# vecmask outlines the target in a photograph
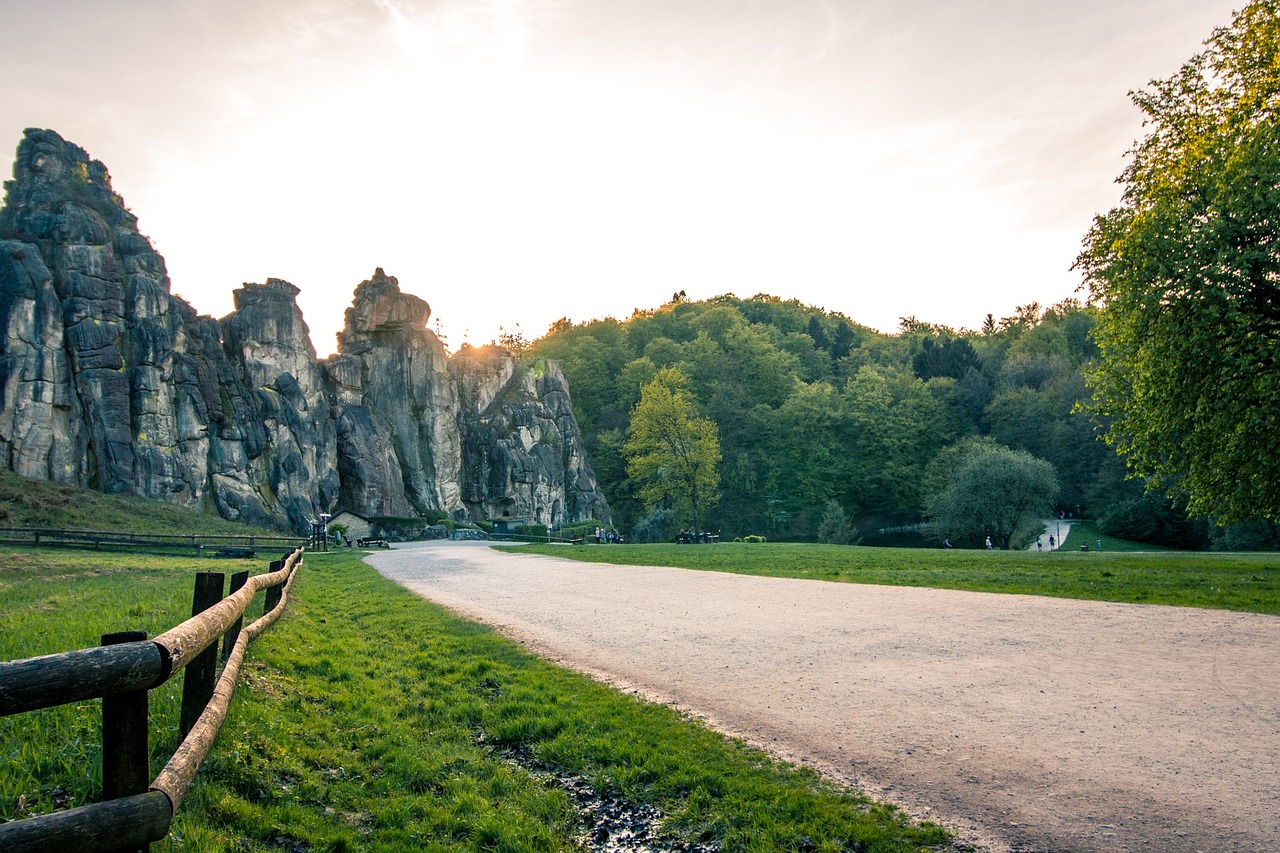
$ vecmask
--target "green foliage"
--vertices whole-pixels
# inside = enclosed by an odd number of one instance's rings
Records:
[[[848,518],[842,506],[836,500],[830,500],[827,505],[818,528],[818,541],[826,544],[847,545],[856,543],[858,539],[857,531]]]
[[[1170,495],[1185,496],[1191,513],[1224,521],[1280,515],[1280,419],[1280,255],[1276,251],[1280,182],[1280,5],[1274,0],[1253,0],[1175,75],[1132,95],[1145,117],[1146,137],[1138,142],[1120,179],[1125,188],[1120,206],[1095,220],[1078,259],[1094,299],[1105,306],[1094,333],[1103,357],[1090,375],[1096,395],[1095,410],[1107,425],[1107,437],[1125,457],[1133,471]]]
[[[973,543],[989,538],[996,547],[1008,550],[1017,531],[1050,514],[1059,488],[1052,465],[1024,451],[1014,450],[986,440],[964,442],[935,462],[934,481],[946,483],[930,497],[927,510],[935,537]]]
[[[1099,522],[1099,529],[1105,534],[1137,542],[1152,543],[1183,549],[1204,549],[1208,544],[1208,528],[1203,520],[1189,519],[1183,510],[1161,495],[1145,494],[1118,505]]]
[[[721,455],[716,424],[709,419],[698,416],[688,395],[684,375],[677,368],[662,368],[651,382],[643,388],[640,400],[632,414],[630,434],[625,446],[628,474],[640,484],[639,495],[649,509],[662,506],[688,512],[694,531],[701,531],[706,510],[719,501],[719,466]]]
[[[553,549],[539,545],[517,550],[624,565],[668,566],[760,576],[1049,596],[1053,597],[1212,608],[1280,615],[1280,556],[1273,554],[1220,554],[1197,552],[1147,551],[1122,550],[1113,539],[1105,538],[1103,551],[1092,550],[1098,534],[1086,525],[1066,539],[1069,550],[1051,552],[917,549],[789,543],[772,543],[764,546],[728,543],[702,548],[673,545],[622,545],[605,549]],[[1080,552],[1075,545],[1078,536],[1090,544],[1090,552]]]
[[[1110,446],[1096,440],[1100,430],[1081,405],[1091,398],[1082,376],[1098,355],[1090,334],[1099,311],[1070,299],[1045,309],[1036,304],[1021,306],[1014,316],[994,320],[983,335],[907,320],[900,335],[888,336],[855,326],[842,316],[763,294],[745,300],[728,294],[701,302],[677,301],[621,322],[610,319],[575,325],[563,322],[534,346],[538,354],[563,359],[593,466],[611,504],[615,524],[633,538],[666,542],[683,523],[646,504],[626,466],[626,431],[642,390],[664,368],[677,368],[688,380],[688,396],[698,415],[715,422],[721,449],[721,499],[702,525],[730,538],[760,531],[775,540],[815,540],[827,502],[835,499],[862,530],[915,525],[921,521],[929,491],[923,484],[929,464],[940,452],[971,436],[990,436],[1009,447],[1049,461],[1059,473],[1061,509],[1098,516],[1141,491],[1141,484],[1125,482],[1125,464]]]

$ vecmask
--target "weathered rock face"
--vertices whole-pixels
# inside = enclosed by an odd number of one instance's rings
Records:
[[[200,315],[172,293],[164,264],[111,187],[106,168],[51,131],[28,130],[21,145],[0,217],[0,322],[5,336],[0,358],[0,465],[22,475],[160,499],[259,523],[273,522],[303,531],[320,512],[345,508],[367,515],[415,516],[429,510],[484,517],[525,517],[561,523],[609,515],[586,459],[558,364],[521,365],[502,349],[467,350],[451,359],[426,325],[431,308],[381,271],[357,287],[335,357],[318,363],[291,284],[275,279],[235,291],[236,310],[220,321]]]
[[[5,284],[7,306],[3,420],[13,430],[0,439],[0,451],[14,470],[46,471],[49,478],[199,506],[203,499],[208,435],[201,418],[191,417],[198,406],[191,367],[176,332],[191,311],[186,305],[174,307],[163,260],[137,231],[136,220],[112,191],[105,167],[49,131],[28,131],[18,154],[5,208],[0,213],[0,234],[9,239],[0,258],[0,278]]]
[[[572,413],[568,385],[558,362],[542,359],[522,365],[500,346],[477,349],[465,347],[448,364],[458,385],[463,439],[461,499],[471,512],[482,517],[524,519],[557,526],[574,520],[609,517],[608,507],[588,464],[580,430]]]
[[[447,371],[448,357],[437,337],[426,328],[431,308],[418,297],[401,293],[397,280],[378,269],[372,278],[358,285],[339,337],[339,353],[324,364],[337,387],[342,453],[346,470],[342,504],[365,514],[412,516],[427,510],[453,511],[459,508],[458,487],[460,460],[455,389]],[[362,423],[373,428],[357,429]]]
[[[224,348],[234,363],[241,366],[245,383],[252,392],[258,421],[265,435],[260,472],[246,482],[261,482],[264,476],[276,503],[294,528],[304,528],[319,509],[332,507],[339,492],[336,427],[330,412],[325,378],[317,363],[308,328],[295,301],[299,289],[287,282],[270,278],[266,284],[245,284],[233,294],[237,309],[221,321]]]

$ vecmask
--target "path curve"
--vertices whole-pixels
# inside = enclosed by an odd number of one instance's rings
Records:
[[[498,628],[545,657],[694,714],[718,728],[951,828],[963,842],[991,851],[1280,851],[1280,617],[1180,608],[744,576],[667,568],[623,567],[525,555],[468,543],[421,543],[371,555],[367,560],[386,576],[437,603]]]

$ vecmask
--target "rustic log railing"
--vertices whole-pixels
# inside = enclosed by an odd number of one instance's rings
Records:
[[[292,536],[205,534],[161,534],[26,527],[0,527],[0,544],[75,547],[79,548],[184,551],[191,551],[197,556],[212,555],[221,552],[251,556],[255,549],[280,549],[301,547],[307,541],[306,537]]]
[[[101,697],[103,718],[103,802],[0,824],[0,851],[13,852],[146,850],[150,843],[164,838],[224,720],[248,644],[278,619],[304,556],[301,547],[271,564],[269,573],[248,577],[245,571],[232,576],[231,594],[222,598],[222,573],[198,573],[192,618],[148,641],[142,631],[105,635],[101,647],[0,663],[0,717]],[[147,727],[148,693],[185,667],[181,725],[183,740],[162,771],[149,783],[149,752]],[[258,591],[267,590],[263,616],[241,630],[243,616]],[[225,661],[221,676],[215,679],[219,639]]]

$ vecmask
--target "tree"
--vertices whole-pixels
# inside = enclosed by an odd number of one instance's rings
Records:
[[[705,520],[705,513],[719,501],[719,466],[721,454],[716,423],[697,414],[687,389],[687,380],[677,367],[660,368],[653,380],[643,387],[639,401],[631,415],[630,435],[625,445],[628,475],[639,484],[639,495],[648,510],[665,505],[691,516],[693,530],[699,531]]]
[[[853,544],[859,538],[857,531],[853,526],[839,502],[833,499],[827,502],[818,530],[818,540],[823,543],[844,545]]]
[[[982,364],[972,345],[966,339],[954,337],[926,337],[921,342],[921,348],[912,359],[913,372],[923,381],[935,377],[949,377],[958,380],[963,379],[970,370],[981,370]]]
[[[1185,497],[1190,512],[1226,521],[1280,515],[1280,417],[1280,250],[1280,1],[1256,0],[1248,5],[1175,75],[1131,96],[1146,116],[1147,136],[1137,143],[1120,181],[1125,186],[1120,206],[1095,220],[1076,263],[1101,310],[1094,334],[1102,357],[1090,376],[1094,394],[1093,409],[1107,429],[1106,437],[1125,457],[1132,473],[1175,497]]]
[[[985,438],[961,443],[940,456],[932,466],[931,481],[946,483],[927,499],[926,511],[933,535],[977,543],[988,537],[1000,549],[1008,549],[1013,536],[1020,528],[1049,513],[1059,490],[1053,465],[1026,452],[1009,449]]]
[[[504,326],[500,326],[497,338],[497,343],[512,354],[518,357],[524,356],[531,348],[531,343],[525,336],[519,324],[509,330]]]

